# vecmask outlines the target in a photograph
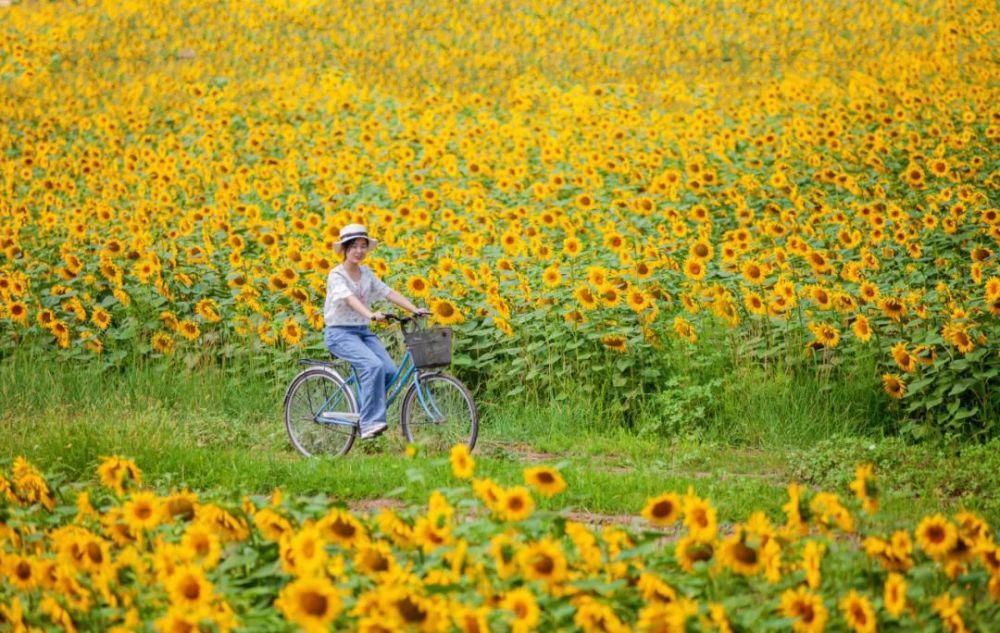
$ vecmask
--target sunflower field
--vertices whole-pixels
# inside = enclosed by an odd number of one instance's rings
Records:
[[[912,434],[996,435],[1000,297],[997,141],[1000,136],[996,3],[969,0],[752,2],[406,2],[87,0],[79,2],[6,2],[0,9],[0,356],[26,351],[50,358],[116,367],[133,362],[257,362],[271,366],[319,351],[325,275],[337,262],[331,247],[344,223],[364,222],[383,243],[368,261],[392,286],[432,308],[437,322],[455,327],[461,344],[454,368],[469,381],[513,397],[526,390],[556,398],[613,388],[625,413],[665,383],[668,358],[727,348],[732,365],[788,368],[834,382],[858,377],[884,396],[885,417]]]
[[[449,457],[456,486],[431,492],[425,507],[402,511],[384,507],[378,514],[355,513],[321,498],[289,498],[280,492],[234,500],[206,499],[187,489],[160,491],[142,486],[142,472],[132,460],[107,456],[97,469],[98,481],[66,485],[47,478],[22,457],[0,479],[0,567],[6,580],[0,592],[0,623],[17,632],[44,627],[125,632],[150,623],[155,631],[303,630],[414,631],[530,631],[534,630],[631,631],[853,630],[985,631],[1000,618],[1000,551],[989,525],[974,513],[926,516],[917,524],[884,535],[872,527],[868,518],[879,510],[876,477],[870,465],[858,466],[849,497],[790,484],[780,523],[759,511],[722,531],[712,502],[691,492],[669,491],[646,501],[638,528],[586,525],[557,511],[536,509],[535,496],[557,497],[567,486],[559,470],[545,465],[524,470],[524,484],[507,485],[475,475],[476,464],[464,446],[456,446]]]

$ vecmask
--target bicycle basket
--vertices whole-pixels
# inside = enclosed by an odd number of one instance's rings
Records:
[[[404,341],[412,356],[414,364],[417,368],[441,367],[449,365],[451,361],[452,333],[451,328],[434,327],[426,329],[404,333]]]

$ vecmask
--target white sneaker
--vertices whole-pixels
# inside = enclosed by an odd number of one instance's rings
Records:
[[[317,415],[317,420],[326,423],[342,423],[355,424],[360,418],[360,414],[351,412],[324,411]]]
[[[363,430],[360,436],[361,439],[369,439],[378,436],[386,430],[388,425],[383,422],[371,426]]]

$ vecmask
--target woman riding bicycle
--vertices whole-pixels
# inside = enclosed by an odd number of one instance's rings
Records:
[[[369,267],[360,264],[379,241],[369,237],[364,225],[351,224],[341,229],[338,242],[334,246],[335,252],[343,258],[342,263],[331,270],[328,276],[324,312],[324,343],[331,354],[350,363],[357,373],[360,383],[362,398],[359,421],[362,439],[373,438],[387,429],[386,412],[386,390],[397,369],[379,338],[368,327],[370,320],[383,321],[387,316],[382,312],[372,311],[370,307],[373,302],[386,300],[414,314],[425,315],[430,312],[417,307],[405,297],[382,282]]]

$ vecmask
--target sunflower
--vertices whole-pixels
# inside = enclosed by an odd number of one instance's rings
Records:
[[[753,576],[759,573],[764,568],[765,560],[761,551],[748,542],[747,536],[743,530],[739,530],[725,539],[720,545],[718,551],[718,559],[720,563],[735,573],[745,576]]]
[[[884,314],[895,321],[900,321],[906,312],[906,307],[902,300],[896,297],[885,297],[880,300],[878,304]]]
[[[856,337],[861,341],[867,343],[872,337],[873,333],[869,322],[866,316],[862,315],[858,315],[851,324],[851,328]]]
[[[856,633],[875,633],[877,622],[875,612],[869,600],[852,589],[840,601],[840,607],[849,628]]]
[[[706,267],[703,261],[695,258],[688,258],[684,263],[683,270],[686,277],[693,280],[700,280],[704,278],[706,273]]]
[[[92,311],[91,318],[91,322],[97,327],[102,330],[106,329],[110,326],[111,320],[111,315],[105,309],[98,307]]]
[[[760,294],[753,292],[744,292],[744,304],[749,313],[756,315],[762,315],[766,313],[767,309],[763,299]]]
[[[906,391],[906,386],[898,376],[894,374],[883,374],[882,379],[883,387],[887,394],[894,398],[899,399],[905,395]]]
[[[610,283],[606,283],[605,285],[598,287],[598,291],[597,296],[605,307],[616,307],[621,304],[622,295],[619,289],[614,285]]]
[[[554,468],[546,466],[540,466],[526,468],[523,473],[524,479],[527,484],[544,496],[550,498],[563,491],[566,487],[566,483],[558,471]]]
[[[714,544],[707,542],[702,542],[690,536],[685,536],[678,540],[675,550],[675,555],[678,563],[685,572],[690,573],[694,571],[695,564],[700,563],[707,563],[712,560],[715,552]]]
[[[455,444],[450,451],[450,459],[453,475],[460,479],[471,479],[474,473],[475,467],[475,462],[471,456],[468,447],[464,444]]]
[[[1,564],[7,569],[3,569],[10,583],[19,591],[26,593],[40,585],[42,581],[39,562],[31,557],[14,554],[5,557]]]
[[[923,169],[915,163],[910,163],[903,172],[903,180],[912,187],[917,188],[921,188],[925,183],[925,175]]]
[[[959,350],[963,354],[967,354],[974,349],[975,345],[964,325],[953,323],[949,323],[942,327],[942,335],[944,339]]]
[[[7,318],[23,325],[27,324],[28,318],[28,306],[23,301],[15,300],[7,303],[6,310]]]
[[[558,264],[553,264],[543,270],[542,281],[547,287],[554,288],[559,286],[562,280],[562,276]]]
[[[206,526],[199,524],[192,524],[187,527],[181,540],[181,546],[190,553],[193,560],[198,560],[202,567],[207,570],[214,568],[221,558],[221,547],[220,540],[216,534]]]
[[[354,569],[368,576],[379,576],[387,573],[391,573],[398,569],[398,565],[389,544],[384,541],[377,541],[361,545],[354,556]]]
[[[755,285],[763,282],[765,278],[765,271],[761,264],[752,260],[748,260],[743,263],[740,268],[740,271],[742,275],[747,282]]]
[[[440,300],[431,300],[431,311],[435,322],[444,325],[450,325],[463,323],[465,318],[455,305],[449,300],[444,299]]]
[[[202,299],[196,303],[194,310],[196,314],[200,316],[208,323],[214,323],[220,321],[221,317],[218,304],[212,299]]]
[[[322,577],[306,577],[291,582],[281,591],[275,605],[287,620],[299,626],[308,633],[328,632],[330,623],[339,615],[343,608],[340,594],[330,581]]]
[[[901,615],[906,605],[906,599],[907,585],[905,579],[901,574],[893,572],[889,574],[885,581],[883,593],[883,600],[885,611],[897,619]]]
[[[500,504],[503,497],[503,490],[500,486],[490,479],[474,479],[472,482],[473,493],[492,511],[499,512]]]
[[[582,249],[581,241],[573,236],[568,236],[563,243],[563,253],[570,257],[575,257],[581,253]]]
[[[793,620],[792,630],[798,633],[818,633],[824,630],[828,617],[828,613],[823,603],[821,596],[813,593],[805,587],[799,587],[795,589],[788,589],[781,595],[780,608],[783,615]]]
[[[607,348],[618,353],[625,353],[627,350],[627,340],[622,336],[613,334],[602,337],[601,342]]]
[[[368,532],[363,523],[346,510],[338,508],[332,508],[317,524],[325,540],[339,545],[346,548],[354,548],[368,540]]]
[[[871,514],[877,511],[878,505],[878,491],[874,483],[874,467],[870,464],[860,464],[856,467],[855,478],[849,486],[861,503],[865,512]]]
[[[673,524],[680,518],[682,510],[682,502],[680,496],[675,493],[665,493],[658,496],[648,499],[645,506],[641,512],[641,516],[645,518],[651,524],[658,527],[666,527]]]
[[[204,572],[200,567],[192,565],[178,566],[166,582],[166,586],[171,605],[182,608],[190,613],[204,613],[208,608],[214,597],[214,589],[212,584],[205,576]]]
[[[681,316],[676,316],[673,322],[673,328],[678,337],[685,339],[692,344],[696,343],[698,339],[697,332],[692,324]]]
[[[195,341],[200,337],[201,333],[198,324],[191,320],[186,319],[178,323],[178,331],[184,338],[190,341]]]
[[[529,517],[534,510],[535,504],[533,499],[528,489],[522,486],[514,486],[514,487],[504,490],[498,508],[500,516],[503,520],[514,522],[521,521]]]
[[[808,328],[813,334],[817,343],[828,349],[834,349],[839,345],[840,339],[840,332],[836,328],[829,324],[825,323],[816,323],[818,324],[809,323]]]
[[[641,312],[652,306],[652,300],[644,291],[638,288],[631,288],[626,294],[626,302],[629,308],[636,312]]]
[[[896,364],[904,371],[908,373],[914,372],[916,368],[916,363],[914,359],[909,353],[906,348],[905,342],[900,341],[891,348],[891,353]]]
[[[326,548],[326,542],[319,528],[314,524],[306,524],[297,532],[288,532],[283,535],[279,545],[279,550],[282,567],[287,573],[300,577],[321,573],[328,559]]]
[[[500,603],[502,609],[512,612],[513,618],[511,625],[512,631],[523,632],[535,630],[540,620],[540,609],[533,593],[526,587],[521,587],[507,592],[503,597]]]
[[[511,533],[502,533],[496,535],[490,539],[489,548],[489,552],[493,559],[497,574],[500,579],[505,579],[511,577],[517,570],[517,549]]]
[[[915,531],[915,536],[918,543],[925,552],[933,558],[943,558],[955,545],[959,536],[954,525],[940,514],[935,514],[923,518]]]
[[[704,239],[698,239],[689,247],[689,258],[705,262],[712,259],[714,255],[714,249],[710,242]]]
[[[566,558],[559,541],[547,538],[540,541],[526,545],[518,551],[517,558],[523,577],[528,580],[539,580],[549,585],[564,581],[567,577],[568,569]]]
[[[621,633],[631,630],[618,617],[610,606],[588,597],[583,599],[578,603],[573,622],[585,633]]]
[[[407,292],[414,297],[423,298],[427,297],[429,295],[430,287],[428,280],[421,276],[418,275],[407,278],[406,284]]]
[[[715,538],[718,529],[717,512],[711,503],[694,495],[689,494],[684,498],[683,509],[684,523],[688,530],[688,534],[694,539],[705,542],[711,541]]]
[[[292,346],[296,346],[302,341],[304,334],[303,330],[299,323],[293,318],[288,318],[283,323],[280,329],[280,335],[286,345]]]
[[[596,297],[588,286],[582,285],[574,289],[574,296],[579,304],[583,309],[588,311],[593,310],[598,306],[598,298]]]
[[[654,574],[649,572],[642,572],[638,578],[637,586],[643,599],[648,603],[653,603],[668,604],[677,600],[677,594],[675,590],[663,580]]]
[[[123,506],[123,518],[125,522],[133,532],[138,533],[155,528],[161,521],[161,502],[154,492],[147,491],[134,493]]]
[[[254,523],[261,534],[265,539],[276,542],[279,541],[284,534],[291,532],[292,527],[289,521],[275,511],[268,508],[264,508],[255,513],[253,517]]]
[[[124,495],[124,485],[128,480],[140,486],[142,479],[142,473],[132,460],[113,456],[103,459],[97,470],[98,475],[102,484],[113,491],[119,496]]]

